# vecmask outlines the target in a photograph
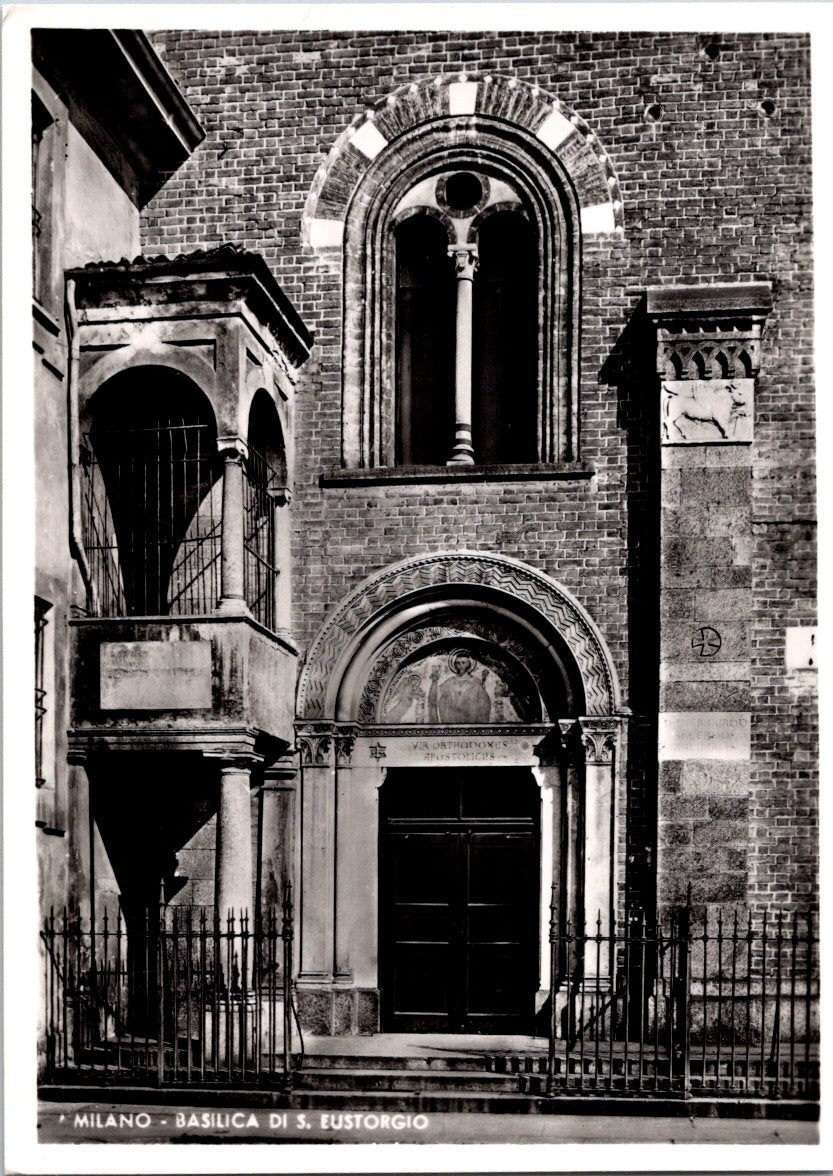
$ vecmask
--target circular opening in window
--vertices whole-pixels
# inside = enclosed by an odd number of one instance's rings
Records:
[[[445,200],[448,207],[453,210],[461,212],[473,209],[478,205],[483,196],[483,186],[480,179],[476,175],[466,172],[460,172],[452,175],[445,181]]]

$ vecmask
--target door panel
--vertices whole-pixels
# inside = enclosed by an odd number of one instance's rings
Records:
[[[419,789],[419,776],[411,771],[398,782],[392,770],[385,786],[394,785],[388,798],[383,791],[380,856],[380,978],[383,1028],[390,1031],[531,1032],[538,975],[538,832],[539,794],[528,770],[476,770],[426,772],[430,785]]]

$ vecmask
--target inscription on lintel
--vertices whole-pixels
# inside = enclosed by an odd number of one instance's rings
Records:
[[[435,735],[429,734],[390,737],[382,735],[357,739],[352,761],[353,766],[462,766],[478,764],[510,764],[535,766],[539,762],[533,750],[540,738],[529,735],[509,736]]]

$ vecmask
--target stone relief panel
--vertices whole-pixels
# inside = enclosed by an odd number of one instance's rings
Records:
[[[395,674],[383,696],[378,719],[385,723],[471,724],[537,721],[541,716],[529,694],[507,664],[489,651],[456,646],[450,650],[430,651]]]
[[[704,444],[749,442],[753,441],[754,378],[736,378],[727,380],[664,380],[661,389],[661,424],[663,444]]]

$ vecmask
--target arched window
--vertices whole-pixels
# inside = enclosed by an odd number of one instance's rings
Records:
[[[454,282],[446,229],[438,220],[424,213],[416,213],[396,227],[397,294],[396,317],[397,444],[396,449],[397,464],[441,464],[449,456],[454,423]]]
[[[537,244],[530,221],[516,210],[496,211],[484,219],[478,228],[479,266],[473,284],[473,323],[472,332],[473,370],[473,447],[476,460],[483,463],[530,463],[538,460],[537,398]]]
[[[402,465],[565,463],[577,459],[580,232],[577,196],[559,160],[528,132],[473,115],[463,128],[454,120],[415,127],[397,139],[397,153],[382,152],[368,164],[352,195],[345,222],[345,283],[343,348],[343,465],[348,468]]]
[[[441,220],[432,215],[434,208],[419,209],[395,226],[397,287],[396,316],[396,464],[442,464],[460,461],[486,464],[535,462],[538,458],[537,399],[537,246],[530,221],[519,208],[488,204],[472,223],[470,207],[449,208],[448,199],[470,200],[476,210],[488,182],[467,171],[438,178],[435,187],[446,209]],[[465,273],[453,261],[460,255],[472,257]],[[460,378],[466,383],[465,399],[460,401]],[[471,283],[471,294],[461,287],[462,281]]]

